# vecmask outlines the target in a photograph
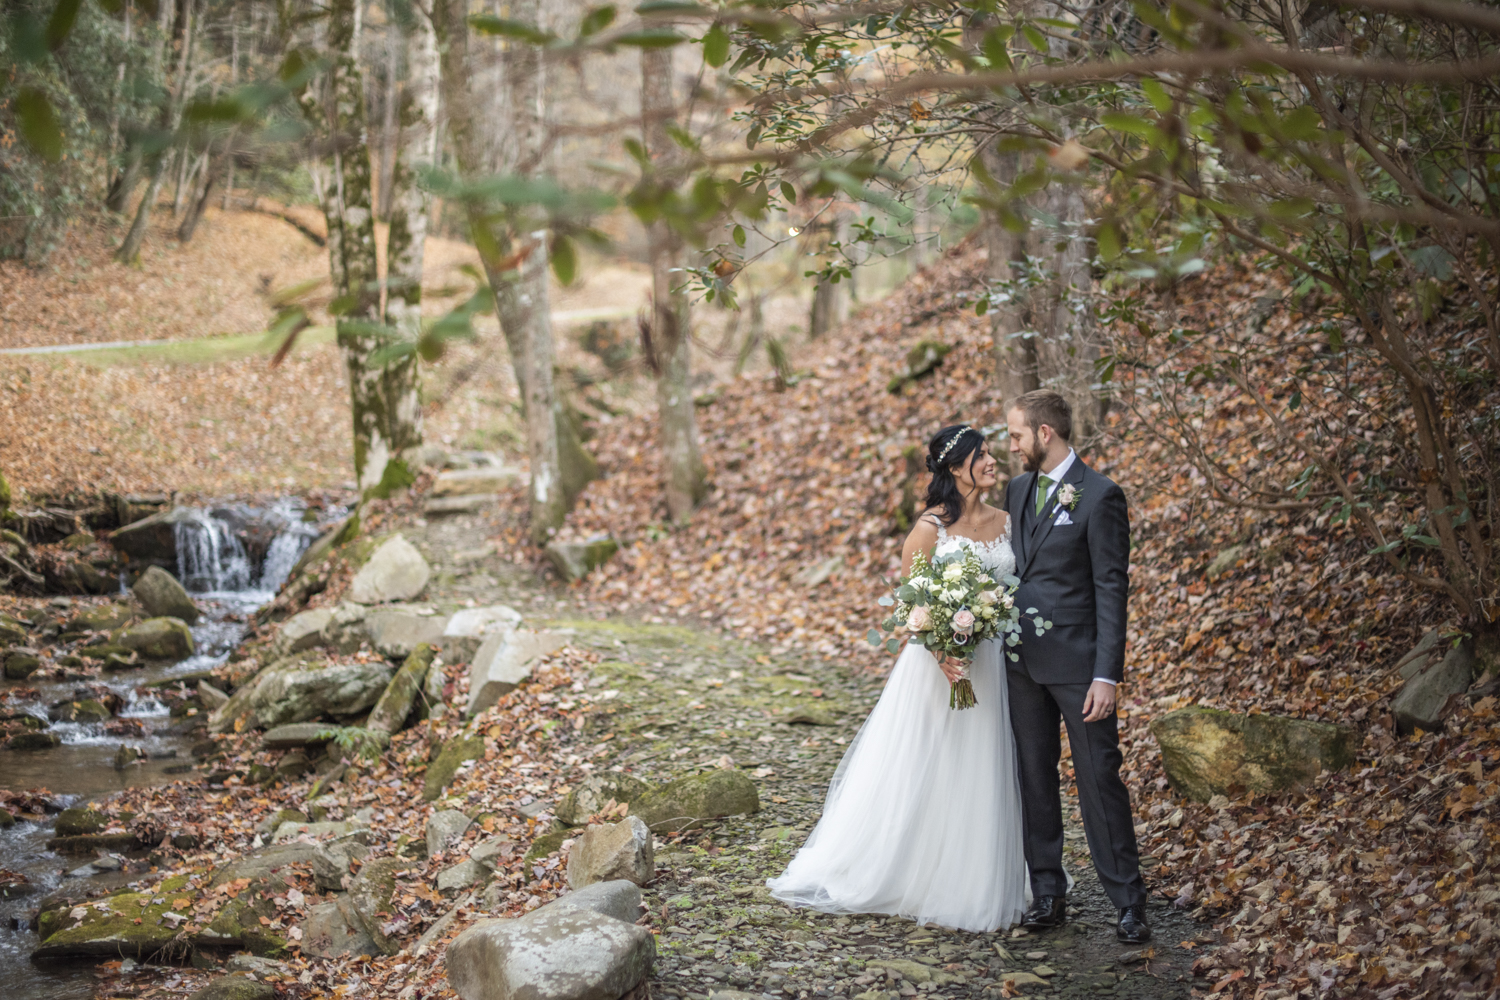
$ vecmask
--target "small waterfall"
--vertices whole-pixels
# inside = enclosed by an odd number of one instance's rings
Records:
[[[189,591],[202,592],[238,591],[248,589],[252,578],[252,568],[244,546],[228,525],[211,516],[207,510],[191,509],[190,516],[179,519],[173,527],[179,573],[183,584]]]
[[[281,532],[275,537],[268,550],[261,571],[259,589],[274,594],[286,579],[302,553],[310,543],[312,537],[299,527]]]

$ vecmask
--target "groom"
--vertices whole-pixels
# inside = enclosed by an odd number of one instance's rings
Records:
[[[1065,923],[1067,882],[1062,863],[1064,834],[1058,769],[1061,752],[1059,722],[1066,724],[1087,842],[1103,889],[1119,910],[1117,937],[1133,945],[1150,939],[1129,794],[1118,773],[1123,758],[1118,746],[1115,687],[1123,677],[1128,592],[1129,528],[1126,498],[1117,484],[1085,466],[1070,447],[1071,407],[1059,394],[1041,389],[1020,396],[1008,414],[1010,450],[1021,458],[1025,472],[1008,483],[1005,506],[1010,513],[1019,584],[1017,606],[1036,609],[1054,625],[1040,637],[1028,628],[1007,671],[1011,719],[1017,745],[1025,828],[1025,852],[1034,902],[1021,921],[1029,929],[1052,929]]]

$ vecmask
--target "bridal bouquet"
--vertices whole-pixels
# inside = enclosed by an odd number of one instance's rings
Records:
[[[881,597],[880,605],[895,608],[880,626],[888,634],[904,628],[911,642],[940,656],[945,654],[971,661],[979,642],[1003,636],[1008,648],[1020,643],[1023,613],[1015,606],[1015,593],[1020,581],[1013,576],[997,577],[983,567],[977,555],[966,546],[935,554],[931,560],[921,553],[915,558],[910,575],[903,578],[892,596]],[[950,686],[950,708],[961,711],[977,704],[966,665],[964,676]],[[899,641],[873,628],[867,636],[872,645],[884,645],[892,654],[900,649]],[[1039,636],[1053,624],[1041,618],[1035,609],[1027,609]],[[1012,660],[1019,659],[1015,653],[1005,650]]]

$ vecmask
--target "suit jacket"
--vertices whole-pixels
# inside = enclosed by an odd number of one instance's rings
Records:
[[[1010,667],[1020,667],[1038,683],[1089,683],[1097,677],[1120,682],[1123,678],[1128,596],[1129,528],[1127,503],[1121,487],[1076,459],[1063,478],[1080,491],[1076,506],[1066,512],[1071,524],[1058,524],[1058,489],[1054,491],[1040,515],[1035,514],[1036,473],[1022,473],[1007,485],[1006,506],[1013,521],[1012,538],[1017,560],[1017,602],[1022,611],[1034,607],[1054,625],[1040,637],[1023,614],[1023,638],[1016,649],[1021,659]]]

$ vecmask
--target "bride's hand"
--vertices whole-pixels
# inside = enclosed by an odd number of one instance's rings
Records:
[[[938,665],[950,684],[955,683],[963,677],[966,664],[964,660],[945,654],[938,658]]]

